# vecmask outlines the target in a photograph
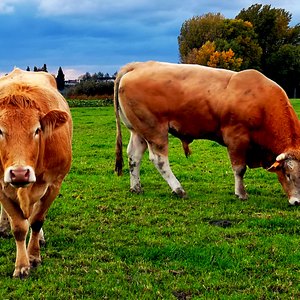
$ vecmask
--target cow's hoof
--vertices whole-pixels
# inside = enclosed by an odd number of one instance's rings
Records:
[[[180,198],[187,198],[187,195],[185,191],[181,188],[178,188],[172,192],[173,194]]]
[[[23,279],[28,277],[29,276],[30,268],[29,266],[23,266],[21,267],[16,267],[14,272],[13,275],[14,278],[18,278]]]
[[[29,259],[31,267],[31,268],[35,268],[39,266],[41,263],[41,258],[39,257],[30,256]]]
[[[0,228],[0,237],[6,238],[9,237],[10,233],[10,231],[2,230]]]

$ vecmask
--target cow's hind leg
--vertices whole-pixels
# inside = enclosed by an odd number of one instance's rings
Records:
[[[164,145],[164,146],[151,143],[148,144],[149,152],[149,157],[161,175],[167,182],[171,188],[173,193],[182,198],[186,197],[186,193],[177,179],[173,173],[170,167],[168,157],[168,146],[167,141]]]
[[[132,131],[131,130],[131,135],[127,150],[129,164],[130,178],[130,191],[133,192],[137,193],[141,193],[142,191],[140,180],[140,168],[142,157],[147,147],[147,144],[145,140],[136,133]]]
[[[9,218],[6,212],[2,206],[1,204],[0,224],[0,236],[5,237],[7,237],[9,235],[10,231],[10,225]]]

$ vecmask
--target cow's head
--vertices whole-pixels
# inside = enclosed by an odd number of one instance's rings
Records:
[[[36,171],[38,160],[42,158],[40,156],[44,150],[46,138],[51,138],[51,133],[61,126],[68,120],[68,113],[58,110],[53,110],[43,115],[39,110],[32,108],[6,108],[0,107],[0,160],[1,164],[0,168],[4,172],[3,177],[3,182],[9,184],[15,187],[24,187],[36,181]]]
[[[276,172],[279,180],[283,187],[289,199],[289,203],[292,205],[300,205],[300,162],[294,154],[288,153],[283,153],[277,156],[276,161],[268,170],[272,172]]]

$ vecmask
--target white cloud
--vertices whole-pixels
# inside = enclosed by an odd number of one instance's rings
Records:
[[[65,80],[71,80],[76,79],[81,75],[85,74],[87,72],[77,68],[62,68],[63,72],[65,76]]]
[[[10,14],[14,13],[15,10],[13,5],[7,2],[3,1],[3,3],[1,0],[0,5],[0,14]]]

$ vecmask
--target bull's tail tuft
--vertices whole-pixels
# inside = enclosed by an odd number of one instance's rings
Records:
[[[119,73],[115,81],[114,86],[114,104],[116,119],[116,141],[115,152],[116,156],[115,165],[115,172],[117,172],[117,175],[120,176],[123,174],[122,168],[123,168],[124,163],[123,159],[122,142],[121,123],[120,122],[120,110],[118,94],[119,87],[120,81],[123,75],[122,73]]]

